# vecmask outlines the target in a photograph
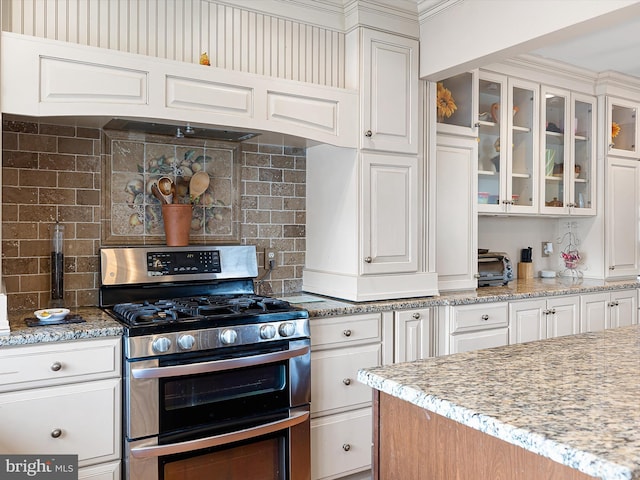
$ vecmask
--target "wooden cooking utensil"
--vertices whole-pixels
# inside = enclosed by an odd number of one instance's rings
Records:
[[[201,195],[206,191],[210,184],[210,179],[209,175],[205,172],[200,171],[194,174],[190,180],[189,189],[189,194],[191,203],[197,203]]]

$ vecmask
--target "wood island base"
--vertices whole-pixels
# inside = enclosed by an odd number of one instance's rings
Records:
[[[403,400],[374,390],[374,480],[441,480],[445,479],[480,480],[586,480],[595,478],[536,454],[421,408]]]

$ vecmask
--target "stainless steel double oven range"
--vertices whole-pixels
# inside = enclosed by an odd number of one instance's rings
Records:
[[[308,313],[281,300],[255,295],[253,281],[257,274],[256,249],[250,246],[197,246],[191,247],[153,247],[105,248],[101,250],[100,306],[124,325],[124,461],[125,479],[132,480],[224,479],[229,480],[310,480],[310,348]]]

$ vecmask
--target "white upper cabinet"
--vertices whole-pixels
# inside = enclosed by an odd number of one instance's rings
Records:
[[[360,79],[361,101],[361,148],[402,153],[418,154],[418,41],[381,32],[362,28],[361,32],[361,66]]]
[[[541,177],[540,185],[541,199],[540,212],[544,214],[561,215],[596,215],[595,190],[595,131],[595,97],[577,94],[566,90],[543,86],[541,92],[543,106],[541,114],[541,124],[544,134],[541,138]]]
[[[637,121],[638,105],[630,101],[609,97],[607,99],[607,129],[605,138],[608,139],[608,154],[617,156],[637,158],[639,154],[638,145],[638,126]]]
[[[477,285],[477,216],[476,189],[478,144],[475,138],[446,135],[437,135],[437,142],[435,153],[430,162],[430,175],[436,179],[432,187],[435,200],[435,218],[434,218],[436,271],[438,275],[438,285],[440,290],[455,290],[474,289]]]
[[[362,273],[367,274],[416,272],[418,268],[417,252],[418,226],[418,163],[416,157],[404,157],[366,153],[362,153],[362,194],[363,215],[362,219],[363,245]]]
[[[533,83],[487,72],[481,72],[479,83],[478,135],[479,143],[478,166],[478,213],[493,213],[524,214],[537,212],[537,191],[536,187],[538,148],[538,85]]]
[[[607,159],[606,178],[605,218],[605,277],[609,279],[629,277],[633,277],[640,273],[639,253],[638,212],[638,205],[640,205],[640,163],[636,160],[609,156]]]

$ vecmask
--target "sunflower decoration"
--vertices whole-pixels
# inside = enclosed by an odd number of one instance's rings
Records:
[[[621,129],[621,128],[616,122],[612,122],[612,128],[611,137],[612,139],[616,137],[620,133]]]
[[[451,92],[449,89],[445,88],[442,82],[437,82],[437,111],[438,121],[441,122],[445,117],[448,118],[457,110],[457,107],[454,100]]]

